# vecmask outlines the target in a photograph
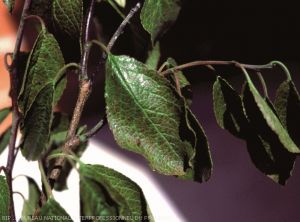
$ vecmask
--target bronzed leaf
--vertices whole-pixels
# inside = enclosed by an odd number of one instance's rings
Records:
[[[248,127],[248,121],[245,115],[243,108],[242,100],[239,94],[227,83],[225,79],[218,77],[215,82],[213,88],[213,99],[214,111],[217,122],[220,127],[227,130],[232,134],[240,138],[244,138],[247,133]]]
[[[53,0],[52,5],[53,15],[55,23],[58,27],[59,27],[60,31],[64,32],[71,37],[75,38],[79,38],[80,36],[81,31],[82,27],[83,11],[83,5],[82,0]]]
[[[57,218],[54,220],[58,222],[73,221],[69,215],[67,213],[60,205],[58,202],[57,202],[52,198],[51,197],[43,207],[42,207],[38,216],[38,220],[37,221],[43,222],[45,221],[44,218],[52,218],[50,217]]]
[[[9,213],[9,190],[6,179],[5,177],[0,175],[0,216],[7,216],[11,215]]]
[[[30,222],[30,216],[33,216],[39,206],[39,204],[41,192],[38,186],[34,180],[32,178],[28,177],[27,176],[29,192],[28,193],[28,198],[24,203],[22,213],[22,222]]]
[[[106,197],[106,202],[109,198],[111,200],[110,204],[117,208],[119,216],[129,216],[133,218],[128,221],[142,221],[147,215],[147,205],[142,191],[137,184],[136,184],[128,178],[121,174],[113,170],[103,166],[97,165],[89,165],[81,164],[80,168],[80,172],[81,180],[85,180],[86,178],[90,180],[98,183],[102,186],[101,190],[105,193]]]
[[[265,138],[270,138],[274,137],[280,143],[285,147],[285,149],[292,153],[299,153],[300,151],[296,144],[292,140],[287,132],[276,115],[259,93],[252,82],[248,76],[247,84],[245,88],[243,98],[243,102],[247,117],[252,123],[258,134]]]
[[[151,167],[161,173],[168,175],[184,175],[185,156],[188,149],[187,144],[183,143],[179,136],[180,115],[183,110],[182,101],[176,97],[167,80],[158,74],[156,71],[148,69],[145,65],[133,59],[126,56],[118,56],[108,55],[106,67],[106,75],[105,96],[106,100],[108,121],[111,129],[118,144],[122,147],[142,155],[150,162]]]
[[[144,28],[147,32],[151,34],[152,41],[154,42],[159,37],[164,34],[167,30],[176,20],[181,8],[181,0],[145,0],[141,13],[141,22]]]
[[[287,80],[282,83],[279,87],[277,91],[275,100],[274,105],[275,103],[275,108],[277,111],[280,119],[283,125],[287,130],[290,136],[297,145],[300,146],[300,135],[299,131],[300,121],[300,101],[299,94],[294,84],[291,80]]]

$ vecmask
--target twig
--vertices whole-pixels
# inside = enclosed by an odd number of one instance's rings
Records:
[[[135,7],[131,9],[129,13],[120,25],[110,40],[107,46],[108,51],[112,51],[111,50],[114,45],[116,41],[123,32],[126,26],[130,21],[130,20],[139,9],[140,9],[141,5],[140,3],[137,3]]]
[[[13,195],[12,178],[12,174],[14,163],[15,157],[16,159],[15,152],[15,147],[20,118],[17,101],[18,97],[18,80],[19,82],[18,73],[18,58],[24,32],[25,19],[27,16],[31,2],[31,0],[25,0],[24,4],[21,18],[17,34],[16,42],[13,54],[13,59],[12,63],[9,67],[10,77],[10,82],[11,86],[10,93],[12,100],[12,109],[13,117],[10,141],[9,142],[9,149],[7,161],[6,170],[5,169],[10,195],[10,203],[9,207],[10,219],[12,222],[16,221],[15,214]]]
[[[91,25],[92,23],[92,17],[94,10],[95,0],[91,0],[91,2],[88,10],[88,14],[86,20],[85,27],[85,31],[83,36],[83,40],[84,50],[81,62],[81,76],[80,74],[81,79],[88,79],[87,69],[89,54],[90,56],[90,48],[91,50],[90,43],[87,42],[90,40]]]
[[[67,153],[73,149],[80,144],[80,140],[76,135],[76,133],[81,117],[84,108],[89,96],[91,92],[91,87],[92,83],[88,76],[87,69],[88,60],[91,47],[90,46],[91,43],[88,42],[90,37],[89,36],[92,17],[94,8],[95,0],[91,0],[86,21],[85,32],[84,37],[83,35],[84,50],[81,62],[80,88],[78,97],[71,122],[69,128],[67,135],[66,141],[62,148],[63,152]],[[51,188],[53,188],[55,182],[59,177],[64,164],[65,164],[65,158],[63,156],[55,160],[54,168],[50,172],[48,176]]]
[[[246,69],[250,69],[252,70],[259,71],[262,69],[269,69],[273,68],[273,65],[271,63],[264,65],[252,65],[244,64],[234,61],[196,61],[192,62],[177,66],[166,70],[160,73],[161,75],[165,75],[173,73],[175,71],[177,71],[192,67],[199,66],[204,66],[223,65],[233,65],[237,67],[242,67]]]

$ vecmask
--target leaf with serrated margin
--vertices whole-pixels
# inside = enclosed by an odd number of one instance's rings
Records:
[[[28,199],[25,200],[22,211],[22,222],[29,222],[33,221],[29,218],[34,215],[37,209],[38,207],[39,209],[39,204],[41,192],[38,186],[35,181],[31,178],[30,177],[26,177],[26,178],[28,181]]]
[[[149,53],[148,52],[148,57],[146,61],[146,65],[147,65],[149,69],[157,70],[159,62],[161,56],[160,49],[160,44],[158,41]]]
[[[113,202],[117,204],[119,216],[128,216],[130,217],[129,221],[143,221],[146,216],[147,218],[147,204],[145,198],[141,189],[138,185],[122,174],[112,169],[103,166],[97,165],[92,165],[80,164],[80,175],[82,180],[87,178],[101,184],[103,190]]]
[[[141,22],[144,28],[151,36],[151,38],[153,42],[167,31],[170,26],[175,22],[177,18],[181,8],[181,0],[145,0],[141,13]]]
[[[300,153],[300,150],[290,137],[288,133],[276,115],[267,103],[261,96],[255,87],[248,75],[247,77],[247,84],[245,90],[244,89],[243,102],[244,106],[247,117],[253,124],[254,128],[258,130],[257,131],[262,137],[267,138],[273,137],[279,141],[284,146],[286,150],[292,153]]]
[[[21,111],[24,117],[26,117],[27,113],[30,109],[37,96],[44,87],[50,83],[55,84],[54,81],[59,71],[64,65],[64,59],[58,44],[56,40],[53,35],[49,33],[45,30],[42,30],[39,35],[32,50],[28,59],[26,70],[18,100],[18,104]],[[58,84],[58,90],[55,97],[55,103],[58,101],[66,84],[66,80],[64,77]]]
[[[15,5],[15,0],[3,0],[4,3],[7,7],[10,13],[12,13],[13,10]]]
[[[10,127],[1,135],[0,136],[0,156],[2,153],[8,145],[9,143],[10,138],[11,134],[11,127]]]
[[[100,216],[104,217],[113,216],[118,216],[117,208],[117,204],[108,198],[104,191],[105,188],[94,180],[86,178],[83,176],[80,180],[80,200],[81,212],[81,216],[88,217],[93,217]],[[98,220],[104,222],[109,221],[113,221],[108,219],[106,220]]]
[[[180,117],[183,107],[182,101],[175,94],[171,88],[169,82],[155,71],[147,68],[144,64],[132,58],[125,56],[116,56],[109,54],[106,66],[106,76],[105,93],[108,123],[118,144],[124,148],[142,155],[147,159],[154,170],[166,175],[184,175],[185,158],[187,150],[186,144],[181,141],[179,134]]]
[[[5,177],[0,175],[0,221],[2,221],[1,218],[1,216],[7,216],[11,215],[9,213],[9,190],[6,179]]]
[[[296,158],[296,154],[292,153],[287,150],[285,146],[280,140],[278,136],[269,126],[266,122],[265,118],[259,108],[249,88],[249,84],[247,84],[243,93],[243,102],[247,115],[249,122],[250,127],[246,137],[248,151],[253,162],[258,169],[269,177],[274,181],[282,185],[284,185],[290,176],[293,169],[295,160]],[[276,118],[278,116],[273,107],[272,103],[267,99],[262,99]]]
[[[226,80],[218,76],[213,86],[213,102],[214,112],[218,125],[222,128],[228,130],[232,134],[240,138],[244,138],[247,133],[248,127],[248,121],[245,115],[243,108],[242,100],[240,96],[232,87]]]
[[[52,8],[54,20],[56,25],[60,30],[68,35],[73,38],[79,38],[81,33],[82,26],[83,12],[83,5],[82,0],[53,0],[52,4]]]
[[[300,146],[300,135],[299,131],[300,121],[300,99],[299,94],[292,80],[287,80],[280,84],[280,85],[277,91],[274,104],[279,117],[283,125],[287,130],[290,136],[297,145]]]
[[[45,221],[45,218],[52,218],[50,217],[56,218],[54,221],[60,222],[73,221],[66,211],[65,211],[61,205],[52,198],[50,198],[47,202],[41,209],[36,221],[43,222]]]

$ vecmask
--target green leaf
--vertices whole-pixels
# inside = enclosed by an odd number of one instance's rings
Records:
[[[1,110],[0,111],[0,124],[5,120],[11,111],[11,108],[5,108]]]
[[[183,111],[183,105],[181,99],[175,95],[168,81],[153,70],[148,69],[145,65],[127,56],[114,56],[110,54],[107,59],[106,70],[105,96],[106,100],[108,122],[111,129],[118,144],[124,148],[142,155],[148,160],[152,168],[165,175],[184,175],[185,156],[188,149],[187,144],[181,141],[179,134],[180,116]]]
[[[33,216],[39,206],[39,204],[41,192],[38,186],[35,181],[31,178],[29,177],[25,177],[27,178],[29,187],[28,198],[29,199],[25,200],[22,211],[22,222],[31,222],[30,217]]]
[[[86,178],[82,178],[80,181],[80,194],[81,212],[81,216],[89,217],[98,216],[106,217],[107,216],[116,216],[118,215],[117,210],[117,204],[113,202],[107,197],[106,197],[104,189],[101,185],[93,180]],[[102,221],[110,221],[108,220],[99,220]]]
[[[79,38],[81,33],[83,16],[83,5],[82,0],[53,0],[52,5],[53,15],[55,23],[59,28],[62,32],[64,32],[71,37],[75,38]]]
[[[279,87],[277,91],[275,100],[274,105],[275,103],[275,109],[277,110],[279,118],[281,121],[283,125],[287,130],[290,136],[297,145],[300,146],[300,132],[299,134],[300,118],[299,114],[300,112],[300,101],[299,94],[292,80],[285,80]]]
[[[142,191],[139,186],[128,178],[121,174],[113,170],[103,166],[97,165],[89,165],[81,164],[80,168],[80,172],[81,180],[89,179],[98,183],[102,185],[102,191],[113,201],[109,202],[114,206],[115,205],[118,209],[119,216],[129,216],[132,218],[128,221],[142,221],[145,216],[147,216],[147,205]]]
[[[287,150],[292,153],[300,153],[300,151],[296,144],[294,143],[276,115],[266,102],[261,96],[255,87],[248,75],[247,80],[247,84],[244,93],[243,98],[243,102],[247,117],[253,124],[258,133],[265,138],[273,137],[279,141],[285,148]]]
[[[159,62],[161,56],[160,49],[160,45],[158,41],[153,48],[148,54],[148,57],[146,61],[146,65],[147,65],[149,69],[157,70]]]
[[[21,150],[24,157],[29,160],[36,160],[47,150],[50,137],[50,130],[52,122],[53,97],[54,91],[53,85],[50,83],[43,88],[39,93],[35,99],[34,103],[33,103],[32,107],[25,118],[23,125],[21,129],[22,135],[22,141]]]
[[[167,31],[167,30],[176,20],[181,8],[181,0],[145,0],[141,13],[141,22],[144,28],[151,36],[151,38],[153,42]]]
[[[12,13],[13,9],[14,9],[15,1],[16,0],[3,0],[4,3],[7,7],[10,13]]]
[[[53,35],[49,33],[45,30],[42,30],[39,35],[31,52],[28,61],[25,74],[23,81],[22,87],[19,95],[18,104],[21,111],[25,118],[27,114],[40,91],[45,88],[48,83],[57,84],[54,82],[60,69],[64,66],[64,60],[58,44]],[[66,83],[64,78],[58,85],[58,90],[55,97],[55,104],[61,95]]]
[[[9,196],[9,189],[5,177],[0,175],[0,216],[9,216],[9,201],[10,203]]]
[[[213,101],[214,111],[217,122],[220,127],[227,130],[232,134],[240,138],[244,138],[247,133],[249,124],[244,112],[243,107],[242,100],[240,96],[224,78],[218,77],[215,82],[213,88]]]
[[[0,137],[0,156],[1,154],[5,149],[8,146],[11,134],[11,127],[7,129]]]
[[[41,209],[39,214],[37,218],[39,219],[36,221],[44,222],[45,220],[45,218],[55,218],[51,220],[54,220],[58,222],[73,221],[69,215],[67,213],[60,205],[58,202],[57,202],[52,198],[47,201],[47,202]],[[49,219],[48,220],[49,222]]]

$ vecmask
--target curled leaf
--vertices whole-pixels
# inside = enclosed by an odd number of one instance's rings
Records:
[[[259,109],[257,102],[254,98],[251,92],[248,84],[247,84],[244,91],[243,96],[243,102],[247,115],[251,129],[248,132],[246,139],[247,143],[247,147],[252,160],[258,169],[264,173],[277,183],[284,185],[291,174],[294,164],[296,158],[296,154],[290,152],[286,147],[287,143],[283,143],[278,136],[276,132],[270,126],[266,121],[267,113],[263,114]],[[263,101],[267,107],[263,110],[267,110],[270,112],[277,118],[277,113],[272,109],[274,109],[271,101],[262,99],[263,100],[257,100],[261,102]]]
[[[248,82],[245,88],[243,98],[243,102],[247,117],[253,124],[254,128],[257,129],[258,134],[262,135],[265,138],[269,138],[273,137],[279,141],[284,146],[286,150],[292,153],[299,153],[300,151],[297,146],[290,137],[286,130],[281,123],[277,116],[272,109],[267,103],[261,96],[250,79],[248,79]]]
[[[292,80],[285,80],[279,87],[276,94],[275,103],[274,101],[275,108],[278,114],[279,118],[293,140],[299,147],[300,145],[300,135],[299,131],[300,119],[300,101],[299,94]]]
[[[227,130],[232,134],[240,138],[244,138],[247,132],[248,128],[248,121],[245,115],[243,108],[242,100],[240,96],[224,78],[218,77],[215,82],[213,88],[213,99],[214,111],[217,122],[220,127]]]

